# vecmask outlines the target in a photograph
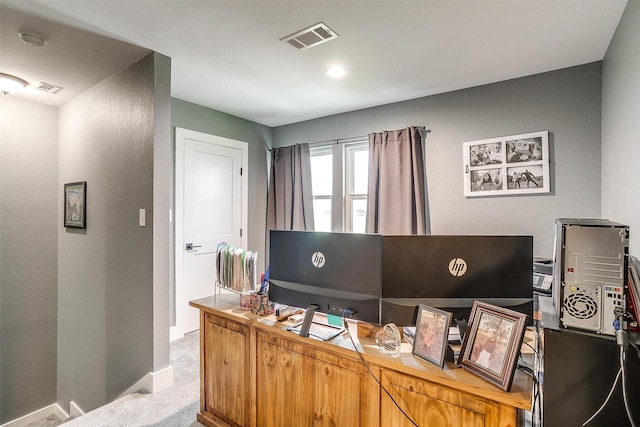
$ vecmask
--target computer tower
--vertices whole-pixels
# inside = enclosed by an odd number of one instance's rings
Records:
[[[615,336],[614,321],[616,317],[616,308],[625,309],[625,288],[627,275],[629,227],[603,219],[556,219],[555,224],[555,238],[553,278],[553,301],[560,328],[575,329],[600,335]]]

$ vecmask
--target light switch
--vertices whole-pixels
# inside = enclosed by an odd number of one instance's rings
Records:
[[[141,227],[145,227],[146,225],[146,210],[144,209],[139,209],[139,226]]]

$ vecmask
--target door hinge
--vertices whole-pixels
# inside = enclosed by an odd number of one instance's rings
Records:
[[[240,230],[240,237],[242,237],[242,233],[243,231],[241,228]]]
[[[243,168],[240,168],[240,174],[242,177],[243,173]]]

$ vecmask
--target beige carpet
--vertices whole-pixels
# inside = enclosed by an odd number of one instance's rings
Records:
[[[52,414],[46,418],[29,424],[25,427],[55,427],[63,423],[63,422],[59,417],[54,414]]]
[[[155,394],[141,393],[135,393],[124,397],[79,417],[64,422],[64,427],[163,427],[199,427],[203,425],[196,421],[196,415],[199,409],[199,336],[197,331],[171,343],[170,348],[171,364],[174,370],[174,384],[169,388]],[[29,425],[29,427],[53,427],[60,424],[60,420],[54,416]]]

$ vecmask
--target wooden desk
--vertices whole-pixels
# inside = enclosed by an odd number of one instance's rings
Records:
[[[235,295],[220,295],[193,301],[189,305],[200,309],[200,410],[197,415],[198,421],[207,426],[296,427],[317,426],[404,427],[413,425],[401,412],[364,366],[346,333],[327,342],[301,337],[289,331],[272,316],[261,317],[239,309],[239,297]],[[506,392],[449,362],[441,369],[409,354],[403,354],[398,358],[382,354],[372,339],[354,337],[357,346],[371,371],[402,409],[421,426],[457,426],[516,427],[518,409],[530,410],[532,397],[532,378],[516,371],[511,392]]]

